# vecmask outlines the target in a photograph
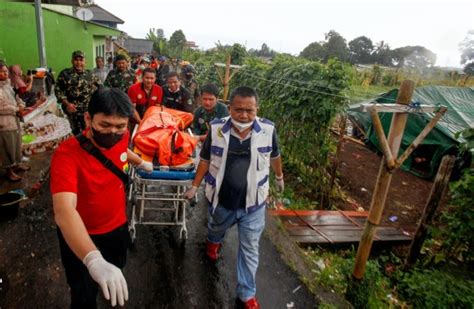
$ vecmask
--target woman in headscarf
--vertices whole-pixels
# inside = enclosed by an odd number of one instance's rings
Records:
[[[15,174],[20,171],[24,171],[29,169],[29,167],[20,164],[22,156],[21,151],[21,130],[19,120],[17,115],[24,107],[24,103],[20,98],[16,97],[9,80],[9,72],[8,68],[4,63],[0,62],[0,155],[1,167],[6,169],[6,177],[11,181],[17,181],[21,180],[21,176]]]

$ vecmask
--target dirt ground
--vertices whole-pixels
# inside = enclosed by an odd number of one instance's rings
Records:
[[[344,140],[343,147],[341,153],[338,171],[339,179],[339,183],[342,189],[348,196],[347,200],[343,207],[347,210],[356,210],[360,207],[369,210],[372,196],[380,165],[381,157],[364,146],[349,140]],[[408,172],[397,170],[393,175],[389,192],[386,201],[382,222],[385,224],[400,228],[408,232],[415,232],[416,225],[422,214],[424,206],[428,198],[432,186],[432,182],[418,177]]]

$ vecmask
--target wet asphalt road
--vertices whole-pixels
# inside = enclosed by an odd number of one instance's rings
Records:
[[[177,233],[177,228],[137,225],[137,237],[134,249],[130,253],[125,271],[125,275],[129,283],[130,299],[127,308],[236,308],[235,288],[237,283],[236,270],[236,264],[238,237],[236,225],[232,228],[226,236],[221,253],[221,259],[215,264],[208,261],[205,256],[205,248],[207,213],[207,207],[202,197],[199,204],[188,211],[188,238],[184,244],[180,242]],[[260,264],[257,274],[257,296],[262,308],[316,308],[316,301],[296,275],[281,259],[277,250],[265,235],[261,238],[260,249]]]
[[[215,264],[209,262],[205,256],[205,248],[207,208],[202,198],[200,204],[188,211],[188,239],[184,244],[179,241],[176,227],[137,226],[137,237],[134,250],[130,250],[124,272],[128,284],[130,296],[125,308],[235,308],[237,238],[236,227],[232,228],[226,236],[221,254],[221,259]],[[21,209],[18,218],[13,221],[0,223],[0,272],[7,276],[10,285],[9,291],[0,292],[0,308],[67,308],[69,304],[69,292],[61,262],[52,211],[48,182],[46,182],[34,200]],[[275,247],[266,236],[264,231],[260,244],[260,266],[257,273],[257,297],[263,308],[313,308],[317,306],[316,300],[299,280],[296,275],[281,259]],[[98,308],[110,308],[108,302],[104,300],[100,292]]]

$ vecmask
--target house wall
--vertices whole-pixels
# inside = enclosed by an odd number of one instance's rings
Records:
[[[120,36],[120,31],[90,23],[86,23],[87,29],[82,21],[75,18],[45,9],[43,9],[43,21],[44,25],[47,65],[54,70],[56,76],[63,69],[71,66],[71,53],[75,50],[82,50],[86,55],[86,64],[88,68],[94,68],[95,46],[105,44],[105,36]],[[39,60],[34,6],[30,4],[5,2],[0,2],[0,47],[0,59],[4,60],[9,64],[20,64],[25,72],[29,69],[39,67]]]

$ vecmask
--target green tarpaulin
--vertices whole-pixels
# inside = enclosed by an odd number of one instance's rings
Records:
[[[461,137],[455,137],[457,133],[469,128],[474,128],[474,88],[463,88],[432,86],[415,88],[411,105],[416,112],[418,104],[424,105],[445,106],[449,108],[447,112],[423,142],[404,163],[402,168],[422,177],[431,178],[436,174],[442,156],[449,153],[456,153],[458,144],[464,141]],[[434,115],[433,113],[425,113],[421,112],[410,113],[400,149],[399,156],[412,142]],[[356,111],[360,103],[349,106],[348,117],[365,131],[368,144],[381,152],[378,140],[372,126],[372,122],[368,113]],[[399,89],[395,89],[363,103],[395,103]],[[380,118],[387,136],[392,117],[392,113],[379,113]]]

